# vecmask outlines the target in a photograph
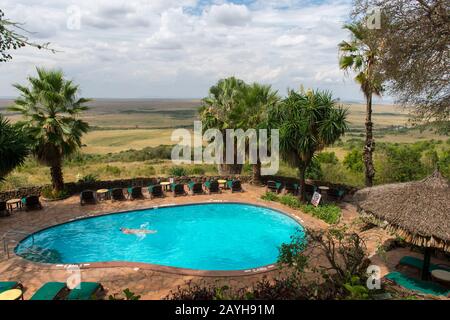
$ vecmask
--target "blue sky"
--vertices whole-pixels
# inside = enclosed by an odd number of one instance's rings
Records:
[[[27,75],[35,73],[35,66],[63,69],[67,77],[79,83],[85,96],[92,97],[132,98],[198,98],[206,95],[209,87],[222,77],[236,76],[250,82],[254,81],[271,84],[283,95],[290,88],[308,87],[332,90],[336,96],[344,100],[358,101],[363,98],[353,80],[338,69],[337,43],[349,36],[341,27],[348,18],[351,8],[351,0],[232,0],[127,0],[81,0],[74,2],[70,0],[4,0],[1,5],[7,17],[16,21],[24,22],[27,29],[33,31],[32,38],[40,42],[51,42],[51,46],[60,52],[54,54],[33,49],[24,49],[16,52],[12,61],[1,65],[0,84],[0,96],[15,96],[17,91],[10,85],[15,82],[25,83]]]

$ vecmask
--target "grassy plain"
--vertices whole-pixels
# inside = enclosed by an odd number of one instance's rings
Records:
[[[140,150],[146,147],[175,144],[171,140],[171,134],[175,128],[185,128],[192,130],[194,121],[198,119],[197,110],[201,103],[200,100],[140,99],[123,100],[97,99],[90,103],[91,109],[82,117],[91,124],[92,130],[84,136],[82,152],[86,154],[103,154],[116,153],[132,149]],[[411,128],[407,111],[392,105],[375,105],[373,116],[376,142],[407,143],[428,140],[447,140],[448,136],[437,135],[431,130],[423,131]],[[64,173],[66,181],[74,181],[80,176],[94,174],[100,179],[126,178],[139,176],[168,175],[168,171],[172,164],[168,161],[142,161],[140,162],[104,162],[84,164],[73,164],[64,166]],[[39,165],[30,158],[25,166],[14,171],[0,187],[3,190],[21,186],[42,184],[49,183],[49,169]],[[344,104],[349,110],[349,116],[350,130],[342,140],[345,142],[353,139],[364,140],[365,104]],[[21,116],[6,112],[6,107],[11,104],[12,100],[0,100],[0,112],[9,118],[13,122],[19,121]],[[343,146],[333,146],[324,151],[334,152],[341,162],[348,152]],[[296,170],[282,164],[279,174],[290,175],[296,175]],[[204,174],[215,174],[215,168],[211,166],[204,166]],[[362,176],[346,182],[357,185],[362,180]],[[334,178],[337,180],[348,179],[347,175],[343,172]],[[193,168],[187,166],[187,172]]]

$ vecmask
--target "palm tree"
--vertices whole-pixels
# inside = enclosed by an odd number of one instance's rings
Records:
[[[254,129],[258,131],[260,129],[267,129],[268,125],[268,112],[277,105],[280,100],[277,91],[274,91],[270,85],[263,85],[255,83],[246,87],[243,94],[242,101],[244,105],[244,110],[245,114],[242,118],[241,126],[245,127],[247,129]],[[253,165],[253,173],[252,180],[253,184],[261,184],[261,164],[258,153],[257,163]]]
[[[5,119],[0,113],[0,155],[1,153],[0,162],[0,181],[16,167],[22,165],[26,158],[29,152],[28,145],[26,138],[19,129],[15,126],[11,125],[7,119]]]
[[[352,69],[356,74],[355,81],[360,84],[361,88],[366,100],[366,119],[365,123],[366,133],[366,137],[363,155],[365,166],[365,184],[369,187],[373,185],[373,181],[375,174],[375,170],[373,162],[373,153],[375,149],[375,142],[373,136],[372,109],[372,100],[373,94],[380,96],[383,90],[380,74],[376,72],[377,57],[379,45],[377,42],[371,39],[369,30],[362,23],[356,23],[343,26],[352,33],[350,42],[343,41],[339,44],[340,58],[340,68],[347,71]]]
[[[302,92],[289,91],[288,97],[284,99],[281,103],[270,112],[269,117],[269,123],[271,128],[278,128],[280,131],[280,152],[283,159],[291,165],[299,169],[300,186],[301,190],[300,195],[302,200],[305,200],[305,173],[312,161],[315,153],[332,144],[336,141],[344,134],[348,127],[346,119],[347,115],[347,110],[337,105],[330,92],[324,91],[310,91]]]
[[[243,117],[243,112],[242,99],[243,91],[246,86],[245,82],[234,77],[230,77],[219,81],[218,83],[210,88],[208,97],[204,98],[202,101],[202,106],[199,110],[200,118],[203,125],[203,130],[212,129],[212,128],[220,130],[223,136],[225,137],[226,129],[232,129],[239,128],[238,124],[240,123]],[[232,164],[223,163],[219,165],[219,174],[240,174],[242,170],[242,165],[236,163],[236,161]],[[224,145],[223,158],[226,159],[226,142]],[[236,151],[235,154],[235,161],[236,159]]]
[[[15,100],[15,105],[8,110],[21,113],[24,119],[21,125],[31,140],[31,150],[39,162],[50,167],[53,190],[56,193],[64,189],[64,182],[62,170],[62,163],[63,159],[77,151],[81,146],[81,136],[87,132],[89,127],[87,123],[79,119],[80,114],[89,108],[83,105],[90,100],[76,97],[80,87],[64,77],[62,71],[37,68],[38,77],[27,77],[32,86],[28,87],[17,84],[13,86],[20,91],[20,97]]]

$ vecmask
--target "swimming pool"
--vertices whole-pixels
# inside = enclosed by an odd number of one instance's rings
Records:
[[[190,269],[213,271],[234,270],[242,270],[260,267],[276,262],[281,244],[289,242],[291,236],[297,233],[304,234],[304,229],[299,223],[290,217],[272,209],[252,205],[236,203],[208,203],[154,208],[150,209],[117,213],[73,221],[42,230],[29,236],[19,243],[15,250],[16,254],[28,260],[45,263],[73,264],[117,261],[124,262],[135,262]],[[120,228],[154,230],[155,234],[124,234]]]

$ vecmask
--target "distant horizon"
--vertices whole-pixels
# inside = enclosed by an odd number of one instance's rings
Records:
[[[136,97],[138,98],[132,97],[128,98],[112,97],[85,97],[94,100],[113,100],[118,101],[123,100],[121,101],[134,100],[169,100],[180,101],[197,100],[201,100],[205,97],[197,98],[181,98],[159,97]],[[339,97],[335,99],[340,101],[338,102],[344,103],[363,104],[367,103],[363,100],[354,100],[340,99]],[[374,104],[381,105],[395,105],[395,101],[384,101],[380,99],[378,101],[374,98]],[[14,96],[0,96],[0,100],[13,100],[19,97],[18,96],[12,97]]]

